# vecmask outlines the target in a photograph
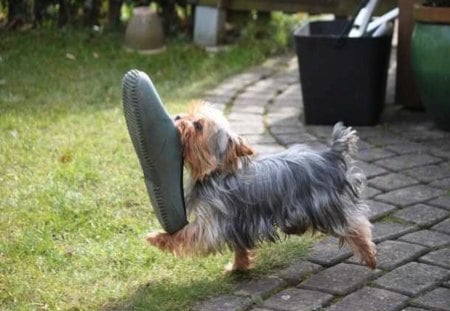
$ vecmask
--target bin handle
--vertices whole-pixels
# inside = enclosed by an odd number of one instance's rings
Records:
[[[344,46],[348,37],[348,35],[360,10],[364,8],[370,0],[362,0],[356,10],[354,14],[352,15],[351,19],[347,20],[347,22],[343,30],[336,41],[335,47],[339,48]]]

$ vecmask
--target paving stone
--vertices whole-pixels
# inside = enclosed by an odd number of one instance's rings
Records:
[[[207,102],[219,103],[226,104],[230,102],[237,92],[237,90],[233,90],[226,94],[225,93],[213,94],[208,94],[203,97],[203,100]]]
[[[432,182],[429,184],[430,186],[440,188],[446,190],[450,190],[450,178],[443,178],[445,179],[436,180]]]
[[[301,123],[295,124],[277,124],[269,123],[269,128],[271,133],[275,135],[297,133],[305,130],[304,129],[300,124]]]
[[[252,301],[249,297],[244,297],[228,295],[222,295],[213,298],[209,300],[198,303],[194,309],[194,310],[203,311],[234,311],[245,310],[252,305]]]
[[[280,83],[282,87],[281,88],[283,92],[285,90],[287,85],[294,83],[299,83],[299,78],[292,75],[288,75],[284,74],[286,75],[281,75],[278,77],[276,77],[277,84],[278,83]]]
[[[239,88],[235,86],[231,85],[226,85],[226,83],[221,83],[215,88],[211,90],[209,90],[205,92],[203,97],[206,98],[217,96],[229,96],[233,97],[239,90]],[[229,93],[233,93],[234,94],[229,94]]]
[[[316,140],[317,139],[313,136],[309,134],[305,133],[288,133],[284,134],[275,134],[276,138],[281,144],[286,145],[302,143],[308,142]]]
[[[303,107],[300,97],[293,94],[288,96],[283,97],[282,95],[277,96],[272,102],[268,104],[268,112],[270,113],[274,113],[276,112],[278,108],[292,108],[296,110],[297,112],[301,112]]]
[[[446,218],[450,215],[450,212],[446,211],[442,209],[423,204],[418,204],[398,211],[393,214],[394,217],[410,222],[414,223],[421,226],[430,226]]]
[[[274,96],[277,91],[273,84],[275,82],[274,81],[271,76],[269,76],[254,82],[253,84],[249,85],[246,86],[245,89],[241,89],[241,91],[239,95],[247,94],[251,98],[259,98],[264,95],[266,96],[264,97]]]
[[[372,148],[370,149],[366,149],[360,150],[358,156],[357,154],[357,158],[363,161],[370,162],[372,162],[378,160],[395,156],[395,153],[389,151],[384,148]]]
[[[431,145],[427,146],[431,149],[429,149],[429,153],[438,157],[443,158],[441,159],[446,162],[444,162],[439,165],[448,170],[446,171],[450,170],[450,145],[448,142],[450,141],[450,137],[450,133],[446,133],[449,135],[449,138],[446,140],[435,141],[431,142]]]
[[[446,160],[449,160],[450,158],[450,154],[448,150],[445,150],[445,148],[441,148],[444,146],[440,145],[442,146],[438,146],[430,148],[428,151],[431,155],[442,158]]]
[[[431,182],[437,179],[440,179],[445,178],[450,176],[450,170],[446,169],[446,167],[442,165],[429,165],[427,166],[417,167],[412,169],[404,170],[403,173],[423,182]]]
[[[357,135],[361,138],[363,139],[367,139],[369,137],[377,137],[385,135],[389,133],[389,132],[384,131],[384,129],[380,126],[353,126],[353,128],[357,131]]]
[[[415,226],[396,223],[390,222],[378,222],[373,224],[372,233],[373,241],[377,243],[385,240],[398,238],[398,237],[411,232],[417,228]]]
[[[269,126],[280,126],[293,125],[300,126],[301,128],[301,132],[304,132],[304,126],[301,121],[300,118],[301,111],[300,109],[297,113],[293,114],[289,113],[285,113],[277,111],[269,111],[269,112],[266,117],[266,120]]]
[[[208,105],[212,108],[219,111],[223,112],[225,110],[226,106],[226,104],[225,103],[215,102],[208,102]]]
[[[262,134],[266,131],[262,123],[246,123],[234,121],[234,122],[230,121],[231,128],[237,133],[240,135],[253,134]]]
[[[280,106],[282,105],[277,106],[277,105],[270,104],[267,106],[267,110],[269,114],[276,113],[282,114],[286,116],[300,115],[301,112],[300,107],[294,106],[296,107],[288,106]]]
[[[235,288],[235,295],[246,296],[251,296],[254,300],[255,298],[264,299],[268,297],[275,292],[279,291],[286,286],[286,282],[280,278],[272,277],[268,277],[263,279],[257,280],[251,280],[247,282],[241,283]]]
[[[414,296],[434,286],[442,280],[446,279],[449,273],[446,269],[421,263],[411,262],[387,273],[374,281],[375,284],[385,289],[392,290],[410,296]]]
[[[277,88],[273,87],[269,85],[267,86],[258,85],[254,85],[249,87],[246,89],[246,92],[255,93],[265,97],[266,98],[272,98],[276,95],[278,91]]]
[[[445,209],[450,210],[450,195],[445,195],[433,200],[432,200],[426,203],[428,204],[440,207]]]
[[[430,187],[423,185],[416,185],[396,190],[383,194],[377,195],[375,199],[400,206],[406,206],[426,201],[439,196],[443,194],[443,190]]]
[[[410,177],[401,174],[391,173],[386,175],[380,176],[374,178],[369,181],[369,185],[378,189],[385,191],[391,191],[400,188],[413,185],[418,183],[418,181]]]
[[[308,132],[317,137],[325,139],[330,139],[332,134],[333,126],[323,125],[306,125],[305,127]]]
[[[388,172],[386,169],[380,167],[373,164],[365,163],[366,162],[357,161],[356,164],[356,166],[363,170],[363,171],[367,178],[369,178],[376,177],[376,176],[384,174]]]
[[[417,124],[431,124],[431,120],[428,115],[424,112],[413,111],[394,106],[393,108],[398,108],[397,113],[388,120],[390,122],[389,124],[385,123],[387,127],[398,134],[409,130]]]
[[[330,266],[341,261],[351,256],[353,252],[345,245],[339,248],[339,240],[333,237],[327,237],[314,245],[308,258],[308,260],[314,263],[324,266]]]
[[[450,248],[445,248],[443,249],[431,252],[422,257],[421,257],[419,261],[426,263],[435,265],[448,269],[450,269]]]
[[[377,268],[385,270],[390,270],[416,258],[420,256],[426,252],[427,248],[416,244],[412,244],[399,241],[385,241],[377,245]],[[360,258],[353,256],[347,261],[353,263],[360,263]]]
[[[282,311],[310,311],[317,310],[328,303],[333,299],[332,295],[316,291],[307,290],[305,289],[289,288],[280,292],[263,303],[263,307],[268,308],[275,310]]]
[[[358,150],[361,152],[363,150],[376,148],[374,147],[368,143],[360,139],[359,139],[357,143]]]
[[[261,105],[263,105],[269,101],[273,97],[275,93],[271,90],[268,92],[261,92],[249,91],[248,89],[236,96],[235,100],[240,103],[244,103],[249,102],[254,103],[258,103]]]
[[[379,160],[375,162],[376,165],[384,167],[394,171],[399,171],[410,168],[415,167],[427,165],[437,163],[441,161],[440,159],[426,154],[408,154],[386,159]]]
[[[434,310],[450,311],[450,289],[441,287],[433,290],[423,295],[418,297],[413,300],[413,304],[423,307],[430,308]]]
[[[300,284],[299,287],[313,290],[317,290],[330,293],[332,294],[343,295],[347,294],[363,285],[377,274],[364,266],[342,263],[339,264],[319,272]]]
[[[286,268],[282,270],[277,272],[276,275],[281,278],[290,285],[296,285],[309,276],[323,269],[320,265],[305,261],[301,261],[293,264]]]
[[[250,113],[233,112],[235,111],[229,113],[226,117],[231,123],[261,123],[261,125],[264,121],[264,117],[261,115]]]
[[[376,136],[372,136],[365,138],[369,143],[378,146],[382,147],[383,146],[397,144],[405,143],[405,139],[392,134],[388,132],[384,133],[380,133],[380,134]]]
[[[450,280],[444,282],[440,285],[447,287],[448,288],[450,288]]]
[[[237,104],[235,102],[231,109],[231,112],[234,113],[248,114],[263,115],[265,110],[264,105],[246,104]]]
[[[450,235],[450,219],[447,219],[437,224],[431,228],[433,230],[448,234]]]
[[[363,190],[362,194],[362,198],[364,198],[368,199],[373,197],[381,193],[381,191],[372,187],[365,187]]]
[[[372,221],[379,219],[394,211],[398,209],[395,206],[385,203],[377,201],[371,200],[367,200],[367,204],[369,207],[369,219]]]
[[[255,94],[255,96],[243,96],[246,94],[240,94],[233,99],[231,108],[232,110],[236,108],[239,108],[235,111],[249,111],[253,112],[253,111],[258,114],[262,114],[264,111],[265,106],[268,104],[272,97],[268,96],[264,96],[264,94]],[[253,110],[254,109],[247,110],[244,108],[256,108]]]
[[[258,144],[276,144],[276,142],[274,138],[271,135],[267,134],[249,134],[241,136],[245,139],[245,141],[251,145]]]
[[[431,128],[431,124],[427,124],[427,126],[422,126],[422,124],[419,124],[419,126],[414,128],[412,126],[409,130],[402,133],[403,136],[415,141],[423,142],[427,143],[429,141],[442,139],[446,137],[446,134],[444,132],[436,130]]]
[[[408,307],[404,309],[401,309],[401,311],[428,311],[430,310],[419,308],[412,307]]]
[[[395,311],[404,306],[409,298],[401,294],[382,289],[366,287],[345,297],[337,303],[326,309],[326,311],[351,311],[355,310],[374,311]]]
[[[418,153],[423,153],[428,151],[429,147],[425,146],[422,144],[410,142],[402,142],[398,144],[388,145],[384,147],[388,150],[395,152],[399,154]]]
[[[432,248],[446,246],[450,245],[450,235],[444,234],[439,232],[428,230],[423,230],[415,232],[403,236],[398,239],[400,240],[425,246],[432,247]]]
[[[237,84],[246,84],[253,83],[265,77],[270,74],[269,70],[257,67],[259,68],[257,69],[250,69],[250,70],[240,74],[233,76],[231,80]]]
[[[291,144],[287,146],[289,148],[293,146],[297,146],[302,145],[306,146],[310,149],[317,151],[323,151],[328,150],[329,147],[319,141],[309,141],[311,142],[307,142],[299,144]]]
[[[278,144],[258,144],[256,145],[252,145],[252,146],[255,150],[257,155],[261,155],[272,154],[280,152],[286,150],[286,148]]]

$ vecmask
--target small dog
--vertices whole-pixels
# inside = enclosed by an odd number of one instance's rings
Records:
[[[315,151],[304,145],[297,145],[277,154],[256,158],[252,148],[240,137],[230,130],[228,123],[220,113],[204,106],[192,109],[189,113],[175,116],[175,124],[181,135],[184,161],[191,174],[192,185],[186,198],[187,211],[193,219],[187,226],[173,234],[162,232],[150,233],[147,237],[148,242],[162,250],[181,256],[194,255],[206,255],[219,252],[226,246],[235,251],[234,261],[227,270],[249,270],[251,263],[250,251],[264,241],[275,241],[279,239],[279,229],[285,234],[302,234],[309,229],[333,235],[351,246],[354,252],[372,269],[376,268],[375,246],[371,239],[371,225],[367,218],[367,206],[360,197],[364,182],[364,175],[351,165],[351,155],[355,153],[358,137],[352,128],[345,128],[340,122],[334,126],[331,147],[325,151]]]

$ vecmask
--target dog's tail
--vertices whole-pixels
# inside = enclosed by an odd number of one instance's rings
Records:
[[[357,147],[358,137],[355,130],[350,127],[345,127],[342,122],[337,122],[334,126],[332,134],[332,140],[331,149],[337,152],[341,153],[345,155],[351,156],[357,153]]]

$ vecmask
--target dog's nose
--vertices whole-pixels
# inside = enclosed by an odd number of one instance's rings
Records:
[[[181,120],[181,116],[180,115],[176,115],[174,118],[175,121]]]

